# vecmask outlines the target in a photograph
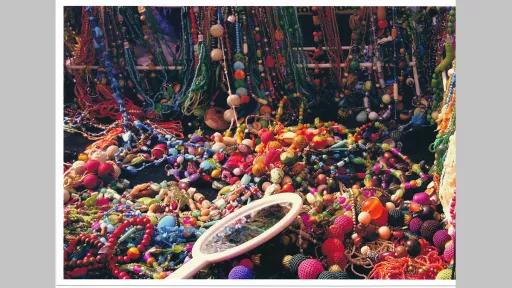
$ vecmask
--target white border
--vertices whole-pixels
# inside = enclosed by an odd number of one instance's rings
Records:
[[[284,287],[375,287],[455,287],[456,280],[322,280],[252,280],[244,281],[222,280],[173,280],[172,282],[163,280],[76,280],[63,278],[63,230],[62,219],[64,219],[63,209],[56,209],[55,213],[56,221],[55,266],[55,282],[57,287],[93,286],[110,287],[162,286],[189,287],[207,286],[216,287]],[[64,6],[83,6],[87,5],[94,6],[137,6],[143,4],[147,6],[182,6],[173,1],[155,0],[138,1],[134,0],[56,0],[56,17],[55,21],[56,49],[55,53],[56,65],[56,113],[55,117],[56,137],[55,153],[56,157],[55,169],[56,197],[56,207],[62,207],[63,199],[62,189],[63,185],[62,169],[63,155],[63,124],[62,117],[64,97],[64,50],[63,39],[64,15],[63,11]],[[325,0],[312,1],[308,0],[280,1],[271,0],[258,0],[258,6],[309,6],[313,5],[322,6],[332,6],[336,4],[347,6],[456,6],[456,0],[347,0],[336,2]],[[253,0],[222,0],[222,6],[250,6],[255,4]],[[218,6],[220,2],[201,0],[186,0],[187,6]]]

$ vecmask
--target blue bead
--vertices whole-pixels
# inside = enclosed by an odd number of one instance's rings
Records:
[[[245,68],[244,64],[240,61],[236,61],[233,65],[233,69],[236,70],[243,70]]]
[[[236,94],[240,96],[244,96],[248,95],[248,92],[246,88],[242,87],[241,87],[236,90]]]

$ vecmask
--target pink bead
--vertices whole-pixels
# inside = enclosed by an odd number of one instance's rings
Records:
[[[443,254],[443,258],[444,258],[446,262],[450,263],[452,260],[455,254],[455,248],[453,243],[447,246]]]
[[[428,194],[424,192],[420,192],[413,195],[413,197],[412,201],[418,204],[425,205],[429,205],[430,203],[430,199]]]
[[[344,215],[342,216],[338,216],[334,221],[334,225],[339,226],[341,227],[345,235],[346,234],[350,232],[351,232],[354,224],[352,218]]]
[[[317,279],[318,275],[324,271],[324,268],[322,264],[319,260],[315,259],[309,259],[302,261],[298,268],[298,277],[301,279]]]

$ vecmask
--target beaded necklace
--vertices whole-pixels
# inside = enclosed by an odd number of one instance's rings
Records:
[[[103,33],[101,29],[98,25],[96,18],[93,13],[93,7],[89,6],[85,8],[88,13],[90,21],[92,26],[93,38],[94,46],[97,52],[97,55],[101,55],[100,61],[105,68],[110,81],[110,85],[113,92],[113,95],[118,106],[121,114],[124,128],[126,133],[128,130],[128,125],[130,121],[120,92],[119,85],[115,77],[112,63],[110,57],[109,53],[104,48]],[[127,142],[129,144],[130,140],[129,138]]]

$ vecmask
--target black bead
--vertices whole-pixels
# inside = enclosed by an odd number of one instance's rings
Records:
[[[295,254],[290,261],[289,266],[291,272],[293,273],[297,273],[299,265],[305,260],[308,259],[307,257],[302,254]]]
[[[388,212],[389,214],[388,221],[390,226],[395,227],[400,227],[404,226],[404,215],[400,209],[393,209]]]
[[[414,239],[409,239],[406,243],[406,249],[409,255],[413,257],[418,256],[421,252],[421,246],[418,240]]]
[[[323,271],[318,277],[318,279],[350,279],[350,277],[348,273],[344,271],[334,272],[327,271]]]

